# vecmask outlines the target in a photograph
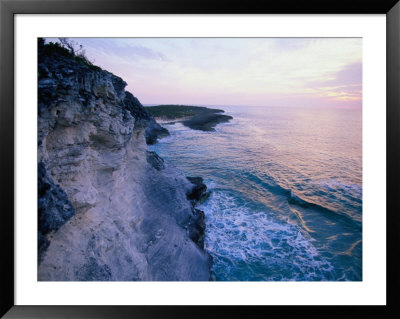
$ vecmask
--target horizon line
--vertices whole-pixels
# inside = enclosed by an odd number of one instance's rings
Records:
[[[331,108],[340,109],[362,109],[362,105],[360,106],[328,106],[330,105],[324,106],[300,106],[278,105],[248,105],[226,104],[206,104],[172,103],[140,103],[144,106],[159,106],[168,105],[187,106],[191,106],[212,107],[232,107],[230,106],[237,107],[274,107],[295,108],[316,108],[321,109],[326,108],[333,109]]]

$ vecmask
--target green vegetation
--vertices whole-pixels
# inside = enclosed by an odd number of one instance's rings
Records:
[[[232,117],[227,115],[219,114],[225,111],[218,109],[212,109],[204,107],[195,106],[175,105],[160,105],[158,106],[145,107],[148,112],[155,118],[161,118],[171,120],[182,120],[182,124],[192,129],[206,131],[214,131],[217,124],[229,121]],[[188,119],[186,118],[191,117]]]
[[[154,117],[169,119],[176,119],[188,117],[192,117],[196,115],[207,113],[220,113],[224,112],[223,110],[211,109],[204,107],[195,106],[177,105],[159,105],[157,106],[145,107],[146,110]]]
[[[97,71],[103,70],[101,68],[93,64],[94,62],[90,61],[86,56],[82,45],[78,45],[75,41],[70,41],[66,38],[59,38],[59,42],[50,42],[46,44],[43,38],[38,38],[38,49],[40,53],[49,56],[55,54],[71,58],[78,62],[87,66],[91,69]]]

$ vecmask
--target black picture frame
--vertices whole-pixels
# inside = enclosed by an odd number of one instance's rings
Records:
[[[400,129],[400,63],[400,3],[396,0],[292,0],[255,2],[251,0],[243,1],[226,1],[142,0],[54,0],[50,1],[30,0],[0,0],[1,37],[0,106],[0,139],[1,143],[0,170],[2,186],[1,197],[1,221],[2,229],[0,233],[2,246],[1,253],[1,301],[0,314],[6,318],[151,318],[177,317],[194,318],[216,317],[223,318],[233,315],[244,317],[252,316],[273,318],[290,316],[303,317],[326,315],[344,318],[367,315],[378,318],[400,317],[398,302],[399,270],[399,237],[398,233],[399,220],[397,212],[397,183],[399,179],[398,163],[400,163],[399,145]],[[385,14],[387,22],[386,36],[387,44],[387,94],[386,116],[387,199],[386,208],[387,226],[387,306],[223,306],[15,306],[14,299],[14,139],[14,14],[38,14],[122,14],[228,14],[232,13],[263,14]]]

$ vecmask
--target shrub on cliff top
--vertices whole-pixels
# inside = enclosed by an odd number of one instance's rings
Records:
[[[66,38],[59,38],[59,42],[50,42],[46,44],[43,38],[38,38],[38,47],[39,53],[41,53],[49,56],[55,54],[71,58],[78,62],[83,64],[87,66],[91,69],[97,71],[103,70],[101,68],[95,65],[86,57],[85,52],[82,45],[77,44],[75,41],[71,41]]]

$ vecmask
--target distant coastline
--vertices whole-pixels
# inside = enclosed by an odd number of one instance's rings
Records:
[[[157,121],[165,121],[180,122],[184,125],[194,130],[209,131],[215,131],[215,126],[218,124],[228,122],[233,119],[231,116],[222,114],[225,110],[197,106],[177,105],[158,105],[156,106],[144,107]]]

